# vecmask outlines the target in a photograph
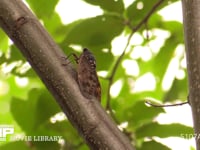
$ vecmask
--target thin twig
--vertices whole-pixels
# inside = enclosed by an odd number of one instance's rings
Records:
[[[151,9],[147,14],[138,24],[139,25],[137,25],[133,28],[132,29],[132,34],[138,30],[144,23],[146,23],[151,16],[156,10],[165,0],[159,0]]]
[[[119,65],[121,60],[122,60],[123,57],[125,53],[130,42],[130,40],[132,36],[131,34],[128,39],[128,41],[122,53],[117,60],[114,66],[110,76],[108,79],[109,79],[109,82],[107,94],[107,101],[106,108],[108,111],[109,109],[111,113],[112,111],[110,109],[110,90],[113,83],[114,76]]]
[[[145,103],[151,105],[149,106],[158,107],[167,107],[180,106],[185,104],[189,104],[187,100],[187,102],[178,103],[174,104],[154,104],[149,101],[145,101]]]
[[[124,49],[122,53],[116,61],[116,62],[111,73],[110,77],[108,78],[109,80],[108,88],[107,93],[107,98],[106,109],[110,111],[110,112],[113,117],[112,111],[110,107],[110,98],[111,100],[110,94],[110,90],[113,83],[114,76],[119,65],[122,59],[125,54],[128,47],[130,43],[130,41],[133,35],[136,31],[140,29],[143,24],[147,24],[146,23],[150,17],[162,3],[163,2],[165,1],[163,0],[159,0],[152,8],[142,20],[133,28],[132,27],[132,31],[128,38],[127,42]]]

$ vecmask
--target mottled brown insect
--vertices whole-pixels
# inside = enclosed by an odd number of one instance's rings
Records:
[[[96,97],[100,102],[101,100],[101,89],[99,81],[97,76],[96,69],[96,61],[93,55],[88,49],[84,48],[83,51],[83,52],[78,58],[74,53],[73,56],[74,56],[76,61],[78,65],[77,65],[78,83],[82,94],[87,98],[91,99],[92,97]]]

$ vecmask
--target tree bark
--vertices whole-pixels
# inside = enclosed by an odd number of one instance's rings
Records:
[[[60,48],[55,43],[36,18],[21,0],[0,0],[0,25],[3,29],[8,35],[23,54],[41,79],[52,94],[57,102],[60,106],[67,117],[73,125],[84,138],[86,142],[91,149],[128,150],[132,150],[134,149],[128,140],[117,127],[116,125],[107,114],[100,104],[96,99],[86,99],[81,93],[77,83],[74,76],[76,76],[76,71],[70,66],[72,65],[63,66],[62,58],[64,54]]]
[[[188,96],[192,111],[194,128],[196,140],[196,144],[197,150],[200,150],[200,137],[199,139],[200,131],[200,10],[199,12],[200,4],[200,0],[182,0],[183,14],[183,22],[184,26],[185,42],[186,49],[187,63],[188,72],[189,86],[189,96]]]

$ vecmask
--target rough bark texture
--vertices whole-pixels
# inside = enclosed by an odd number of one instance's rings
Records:
[[[3,29],[14,42],[29,62],[59,104],[63,111],[67,116],[70,121],[73,125],[84,138],[89,147],[96,150],[98,149],[121,150],[130,150],[134,149],[131,145],[128,139],[121,133],[117,127],[102,108],[99,102],[95,99],[90,100],[83,97],[76,82],[74,77],[76,73],[70,65],[68,65],[65,67],[62,66],[63,63],[62,58],[64,55],[62,51],[55,43],[49,35],[44,29],[33,14],[30,11],[23,3],[21,0],[0,0],[0,25]]]
[[[186,49],[187,61],[188,74],[189,82],[189,100],[192,110],[195,135],[199,135],[197,137],[199,137],[200,133],[200,0],[182,0],[183,12],[183,17],[185,40]],[[200,150],[200,139],[196,138],[196,142],[197,150]]]

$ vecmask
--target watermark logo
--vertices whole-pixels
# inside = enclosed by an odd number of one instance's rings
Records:
[[[14,134],[14,126],[10,125],[0,125],[0,141],[6,141],[8,136],[9,135]]]
[[[63,141],[63,140],[62,136],[57,136],[43,135],[33,136],[18,134],[14,133],[14,126],[12,125],[0,125],[0,142],[5,141],[29,141],[46,142],[51,142],[55,141],[59,142]]]
[[[184,133],[180,134],[181,138],[187,139],[188,140],[194,138],[199,140],[200,138],[200,134],[192,133],[194,134],[182,134]]]

